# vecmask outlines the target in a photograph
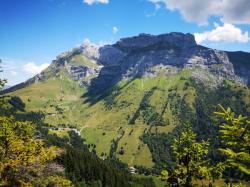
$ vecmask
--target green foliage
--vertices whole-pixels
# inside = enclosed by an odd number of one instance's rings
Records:
[[[172,132],[167,134],[163,133],[154,133],[148,132],[146,133],[141,137],[144,143],[145,143],[148,145],[153,157],[153,161],[157,164],[154,166],[154,170],[152,170],[153,172],[158,174],[164,167],[171,168],[176,165],[174,164],[175,158],[171,146],[173,145],[174,139],[179,128],[177,128]]]
[[[167,181],[169,177],[169,172],[166,170],[162,170],[162,171],[159,178],[163,181]]]
[[[166,109],[167,104],[169,104],[169,107],[174,117],[176,118],[174,122],[176,125],[173,131],[168,133],[161,133],[157,132],[153,133],[154,132],[149,131],[146,133],[141,137],[144,143],[148,145],[153,157],[153,161],[157,164],[154,167],[155,170],[151,170],[157,173],[158,174],[164,167],[171,168],[175,166],[175,157],[172,148],[173,143],[175,138],[178,137],[183,128],[184,127],[180,124],[194,119],[194,113],[192,109],[187,102],[187,98],[181,96],[176,87],[175,87],[168,90],[169,92],[167,96],[168,100],[168,102],[166,102],[165,107]]]
[[[153,88],[146,92],[141,101],[139,105],[139,107],[133,115],[129,120],[128,124],[135,124],[136,121],[141,115],[143,119],[145,124],[152,125],[158,125],[160,126],[165,125],[165,122],[161,115],[157,113],[154,107],[149,104],[149,99],[153,94],[157,87],[153,87]]]
[[[241,172],[245,174],[250,175],[250,124],[249,117],[245,117],[241,115],[237,115],[229,108],[225,109],[220,104],[221,112],[215,112],[216,115],[222,117],[225,122],[220,125],[221,140],[223,145],[224,146],[218,150],[220,150],[222,154],[226,156],[226,165],[231,168],[235,168]]]
[[[36,180],[37,175],[46,181],[46,176],[44,172],[47,162],[52,160],[56,157],[56,153],[57,149],[54,147],[46,148],[43,141],[35,138],[35,127],[33,123],[28,121],[18,121],[11,117],[0,117],[0,184],[3,185],[17,186],[22,185],[34,184]]]
[[[119,131],[119,136],[115,139],[113,139],[111,144],[109,156],[112,158],[114,157],[115,153],[117,150],[119,141],[120,141],[123,136],[124,136],[125,132],[121,127]]]
[[[64,179],[66,178],[61,176],[55,175],[55,176],[53,175],[51,176],[49,176],[39,184],[39,186],[44,187],[53,186],[68,187],[73,187],[73,186],[72,182],[66,179]]]
[[[219,121],[213,114],[216,109],[218,103],[222,103],[223,105],[232,107],[237,113],[241,113],[246,115],[249,114],[249,101],[245,101],[244,98],[248,95],[248,91],[239,86],[235,88],[236,85],[225,82],[217,87],[215,88],[208,88],[202,83],[188,78],[187,80],[189,88],[188,90],[195,90],[195,96],[182,94],[177,87],[170,88],[168,94],[167,94],[169,106],[166,111],[171,110],[175,120],[171,123],[177,123],[173,131],[169,133],[154,132],[148,131],[141,136],[142,141],[147,144],[152,154],[153,160],[155,164],[154,168],[157,173],[166,167],[174,166],[174,158],[171,146],[173,145],[173,140],[179,136],[179,132],[183,131],[183,123],[189,121],[192,123],[193,129],[197,135],[196,137],[198,141],[205,140],[209,140],[210,143],[208,155],[213,165],[222,160],[223,156],[219,154],[218,149],[221,146],[218,137],[219,133],[219,129],[218,125]],[[194,100],[192,105],[187,101],[192,96]]]
[[[208,153],[208,149],[209,143],[206,141],[197,142],[196,139],[196,135],[192,130],[190,126],[187,126],[185,130],[183,131],[178,139],[175,139],[175,141],[173,145],[173,150],[176,156],[177,160],[177,166],[175,170],[174,171],[174,176],[178,178],[180,185],[187,186],[192,186],[194,178],[195,179],[206,179],[209,175]]]
[[[209,180],[210,184],[222,176],[222,171],[223,173],[224,168],[222,164],[218,164],[214,166],[211,165],[208,155],[209,151],[209,142],[203,140],[199,142],[196,140],[197,138],[190,125],[184,125],[184,128],[178,137],[174,139],[174,142],[172,146],[173,152],[176,158],[176,163],[174,168],[168,168],[162,171],[159,178],[164,181],[165,181],[171,186],[183,186],[187,187],[190,186],[194,186],[195,181]]]
[[[210,179],[212,179],[213,184],[217,178],[218,179],[219,179],[223,177],[223,173],[225,169],[225,165],[222,163],[217,163],[217,164],[210,168]]]
[[[128,186],[128,181],[130,180],[130,176],[127,174],[112,167],[106,163],[102,161],[93,154],[85,151],[72,149],[73,148],[68,148],[67,147],[65,155],[64,153],[61,159],[61,163],[65,166],[68,177],[77,184],[77,183],[84,182],[89,185],[95,181],[100,181],[103,187],[104,186]]]
[[[99,158],[94,154],[82,149],[85,145],[82,144],[82,148],[78,146],[78,150],[74,147],[67,147],[65,153],[60,157],[59,162],[61,164],[65,167],[65,171],[68,178],[73,181],[76,186],[95,186],[99,187],[104,186],[114,187],[119,186],[127,187],[142,186],[146,186],[155,187],[154,182],[149,179],[143,179],[139,180],[132,176],[128,171],[127,166],[125,166],[117,160],[113,158],[113,159],[108,158],[108,159],[104,161]]]
[[[183,97],[178,93],[177,92],[176,88],[174,89],[172,89],[168,95],[168,97],[170,104],[171,109],[173,114],[178,120],[180,124],[185,122],[190,121],[194,119],[194,114],[192,109],[188,103],[187,102],[186,98],[183,95]]]

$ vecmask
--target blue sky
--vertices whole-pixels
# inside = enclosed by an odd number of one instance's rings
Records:
[[[195,34],[201,44],[210,47],[225,50],[241,50],[250,52],[250,44],[249,40],[250,26],[250,8],[249,0],[239,0],[237,5],[227,0],[210,0],[204,0],[202,4],[200,0],[181,0],[177,1],[173,0],[21,0],[0,0],[0,58],[3,62],[2,65],[4,72],[0,76],[7,78],[10,85],[16,84],[23,81],[39,72],[51,62],[59,54],[83,43],[86,39],[98,44],[113,43],[121,38],[136,35],[140,33],[160,34],[175,31]]]

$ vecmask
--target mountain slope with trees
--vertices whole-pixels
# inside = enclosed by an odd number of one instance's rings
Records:
[[[214,113],[218,108],[218,104],[230,108],[238,114],[249,116],[250,112],[249,67],[249,54],[242,52],[225,52],[207,48],[196,44],[192,35],[179,33],[170,33],[156,36],[143,34],[135,37],[122,39],[115,44],[104,46],[100,48],[94,45],[82,46],[60,55],[45,71],[24,83],[3,91],[6,97],[20,97],[27,111],[41,113],[44,117],[44,123],[48,124],[49,129],[48,134],[56,133],[60,138],[68,139],[68,132],[70,128],[76,129],[85,141],[88,150],[95,152],[101,159],[118,159],[130,166],[135,166],[140,173],[149,173],[160,174],[163,169],[175,167],[176,163],[176,155],[172,148],[174,141],[185,128],[185,123],[190,123],[198,141],[209,141],[208,152],[208,157],[214,163],[219,162],[224,157],[217,151],[222,143],[218,140],[220,119]],[[76,169],[86,171],[80,167]]]

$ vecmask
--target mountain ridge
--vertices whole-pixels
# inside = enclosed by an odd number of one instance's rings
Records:
[[[157,65],[168,66],[172,66],[184,68],[192,68],[199,67],[221,75],[228,79],[243,83],[249,86],[250,82],[250,71],[247,63],[241,63],[242,58],[246,57],[243,61],[248,61],[250,54],[245,52],[230,52],[207,48],[196,44],[193,34],[186,34],[175,32],[172,33],[156,35],[144,34],[139,34],[138,36],[123,38],[114,44],[110,45],[105,45],[101,47],[90,43],[81,45],[81,46],[59,55],[56,60],[53,60],[50,66],[39,74],[23,83],[4,90],[4,93],[10,92],[50,77],[48,75],[49,70],[53,72],[52,77],[56,75],[61,67],[67,69],[69,75],[74,80],[78,81],[82,78],[86,78],[92,75],[91,80],[79,83],[86,86],[92,84],[91,90],[105,89],[112,86],[121,79],[131,77],[145,76],[145,74],[153,76],[152,67]],[[77,55],[92,63],[71,65],[67,62],[71,57]],[[91,66],[90,64],[94,64],[96,67]],[[82,58],[78,61],[84,61]],[[237,69],[236,74],[234,69]]]

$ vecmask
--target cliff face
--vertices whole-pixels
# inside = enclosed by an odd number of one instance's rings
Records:
[[[237,76],[239,76],[250,88],[250,53],[248,53],[239,51],[237,52],[226,52],[228,56],[229,60],[233,65],[234,67],[234,71]]]
[[[97,64],[97,60],[99,57],[98,47],[93,45],[84,45],[62,54],[58,56],[56,60],[54,60],[50,66],[44,71],[40,74],[45,78],[49,78],[46,74],[53,77],[61,71],[63,71],[74,80],[80,82],[86,79],[87,78],[92,77],[92,78],[97,76],[102,66]]]
[[[228,79],[246,83],[248,82],[249,77],[246,77],[246,73],[239,73],[235,74],[234,67],[238,65],[233,63],[229,60],[227,52],[207,48],[196,44],[194,36],[190,34],[176,33],[170,33],[155,36],[146,34],[141,34],[138,36],[129,38],[125,38],[112,45],[108,45],[100,48],[97,61],[104,66],[97,77],[93,79],[91,83],[93,90],[102,90],[107,88],[124,78],[131,78],[143,76],[157,76],[159,72],[159,69],[168,69],[165,71],[166,75],[171,67],[179,69],[186,68],[190,69],[199,68],[204,69],[210,72]],[[202,76],[202,73],[198,76]]]

